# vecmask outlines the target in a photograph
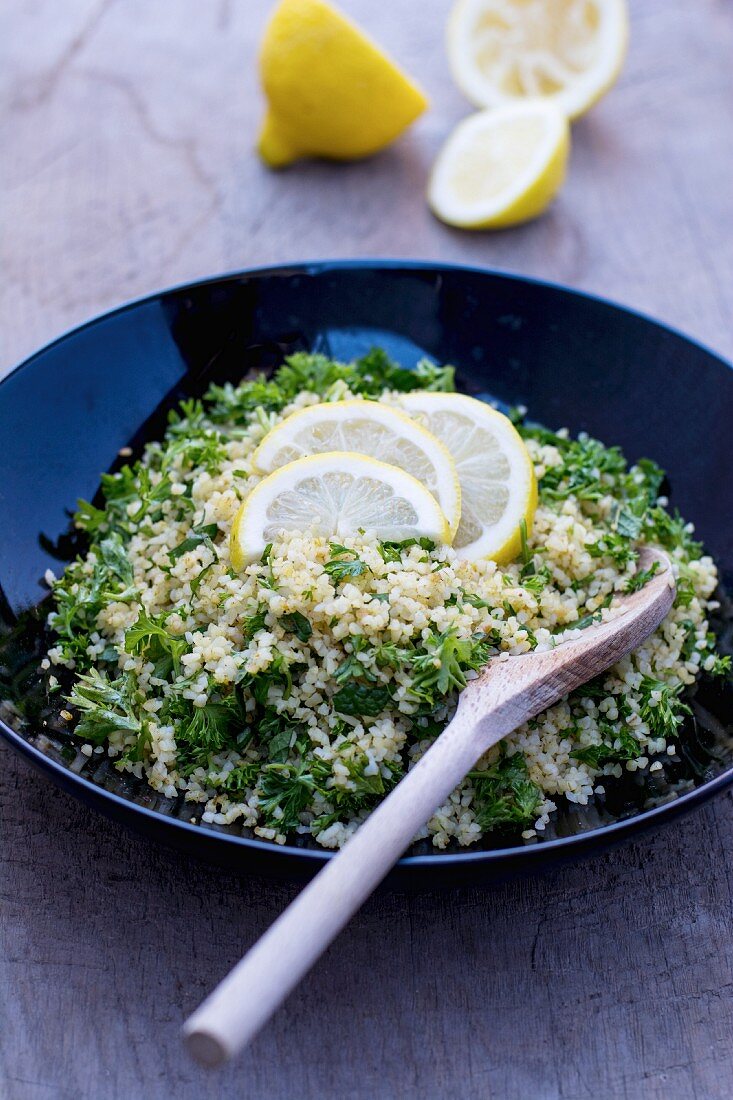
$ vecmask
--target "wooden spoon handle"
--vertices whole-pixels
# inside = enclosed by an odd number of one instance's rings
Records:
[[[484,714],[479,722],[472,711],[462,707],[431,748],[361,826],[345,846],[312,880],[183,1026],[188,1049],[202,1063],[214,1066],[235,1054],[257,1033],[384,877],[420,829],[486,750],[508,732],[502,723],[493,728],[490,717]]]

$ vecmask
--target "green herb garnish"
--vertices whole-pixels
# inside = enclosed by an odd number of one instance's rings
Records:
[[[297,610],[283,616],[279,620],[284,629],[293,634],[302,642],[307,642],[312,634],[312,626],[308,618]]]
[[[631,593],[641,590],[658,572],[660,567],[659,561],[654,561],[648,569],[639,571],[627,580],[624,586],[624,592]]]
[[[496,764],[485,770],[474,770],[467,774],[475,789],[475,812],[477,823],[486,831],[498,828],[527,826],[536,816],[542,797],[542,791],[529,779],[526,762],[521,752],[508,756],[504,755]]]

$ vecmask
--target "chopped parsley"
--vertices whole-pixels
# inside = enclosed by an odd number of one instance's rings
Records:
[[[224,778],[215,781],[209,776],[208,783],[231,795],[238,796],[243,794],[247,791],[253,789],[259,776],[262,766],[260,761],[240,763],[229,771]]]
[[[268,379],[262,374],[235,386],[230,383],[211,386],[205,396],[209,418],[213,424],[230,425],[246,425],[258,408],[270,413],[278,413],[302,391],[316,393],[326,401],[339,385],[362,397],[378,397],[385,388],[404,392],[417,389],[432,390],[453,390],[453,368],[438,367],[423,359],[412,371],[395,364],[381,349],[375,349],[348,365],[319,354],[299,352],[289,356],[283,365]]]
[[[707,675],[716,678],[730,678],[732,671],[732,666],[733,658],[729,655],[715,655],[706,670]]]
[[[192,580],[190,585],[192,596],[196,597],[201,585],[206,577],[217,563],[213,561],[202,568],[195,578]]]
[[[596,558],[609,557],[619,569],[623,569],[627,563],[636,561],[638,557],[638,551],[629,539],[613,531],[602,534],[596,542],[586,543],[586,547],[591,557]]]
[[[83,671],[92,666],[87,650],[91,643],[91,634],[96,630],[99,613],[110,603],[130,603],[137,599],[138,591],[133,582],[133,572],[120,534],[115,531],[93,544],[86,562],[78,559],[67,567],[62,577],[53,584],[54,607],[49,619],[50,625],[57,635],[57,644],[65,660],[73,660],[78,670]]]
[[[358,577],[370,571],[368,565],[356,556],[355,552],[335,543],[331,543],[330,548],[333,558],[323,565],[324,572],[328,574],[333,582],[337,584],[345,579]]]
[[[113,733],[120,731],[139,735],[143,726],[138,707],[140,700],[132,677],[126,675],[112,681],[107,674],[91,668],[88,673],[79,675],[68,698],[68,703],[81,713],[75,731],[79,737],[94,744],[101,744]]]
[[[373,681],[377,679],[376,674],[361,660],[359,655],[369,648],[366,639],[360,635],[351,636],[349,643],[350,649],[344,661],[339,665],[334,674],[334,679],[338,684],[342,684],[351,679],[361,677]]]
[[[536,816],[542,797],[541,789],[529,779],[526,761],[521,752],[510,755],[503,755],[497,763],[484,770],[475,770],[467,773],[475,791],[474,811],[478,824],[485,831],[510,827],[519,828],[528,826]]]
[[[213,540],[216,536],[218,531],[218,527],[216,523],[194,526],[190,535],[169,552],[170,562],[174,562],[184,554],[200,545],[204,545],[209,547],[213,547]]]
[[[649,676],[644,676],[639,687],[641,698],[640,715],[647,724],[653,737],[674,738],[686,715],[691,713],[690,707],[679,699],[685,685],[680,683],[674,684]]]
[[[525,564],[520,572],[519,582],[522,587],[535,595],[540,595],[550,582],[551,576],[549,568],[545,565],[538,566],[534,558],[530,558]]]
[[[308,642],[312,634],[312,625],[306,616],[301,612],[296,610],[281,617],[279,621],[286,631],[295,635],[298,639],[304,643]]]
[[[627,580],[624,586],[624,592],[631,593],[641,590],[658,572],[660,567],[659,561],[654,561],[648,569],[639,571]]]
[[[438,634],[433,633],[418,653],[411,660],[413,675],[409,693],[432,706],[438,698],[460,690],[467,684],[465,672],[480,669],[488,660],[490,647],[485,635],[481,633],[468,638],[460,638],[454,630],[450,628]]]
[[[166,627],[167,614],[152,616],[141,609],[136,621],[125,634],[125,651],[131,654],[140,656],[155,665],[154,675],[160,679],[166,679],[173,670],[178,675],[180,671],[180,657],[190,649],[185,637],[173,635]]]
[[[642,747],[631,731],[623,727],[615,729],[603,721],[600,725],[601,732],[605,734],[607,739],[598,744],[584,746],[574,749],[569,753],[572,758],[593,768],[598,769],[609,763],[623,762],[638,759],[643,753]]]
[[[257,732],[258,740],[265,748],[267,758],[273,762],[283,762],[287,757],[290,750],[302,733],[301,726],[288,715],[267,707],[258,723]]]
[[[296,827],[300,822],[300,818],[319,786],[319,768],[316,762],[301,761],[295,762],[267,764],[262,770],[259,782],[260,793],[260,808],[265,824],[284,833]]]
[[[377,716],[388,706],[391,700],[391,690],[385,685],[374,686],[355,682],[349,682],[332,696],[333,707],[338,712],[358,717],[367,716]]]
[[[378,542],[377,547],[381,557],[387,563],[400,561],[404,552],[413,546],[418,546],[429,554],[436,549],[436,545],[434,541],[426,537],[411,537],[401,541],[382,541]]]
[[[542,498],[550,502],[561,502],[572,496],[581,501],[597,501],[610,492],[610,479],[626,470],[626,462],[618,447],[608,447],[582,433],[576,440],[555,436],[552,442],[560,451],[562,461],[557,465],[548,467],[540,482],[540,491]]]

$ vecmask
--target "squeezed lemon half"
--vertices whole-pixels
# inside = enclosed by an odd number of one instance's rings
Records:
[[[628,41],[628,16],[626,0],[458,0],[451,13],[447,35],[448,57],[454,79],[469,100],[478,107],[493,107],[528,99],[550,101],[571,120],[585,113],[615,82],[623,65]]]

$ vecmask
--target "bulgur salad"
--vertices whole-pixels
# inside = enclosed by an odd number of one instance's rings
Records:
[[[250,494],[264,479],[252,459],[271,431],[309,406],[358,400],[401,409],[406,394],[451,394],[453,369],[425,363],[403,370],[378,349],[349,365],[314,354],[293,354],[274,375],[210,388],[203,398],[187,400],[172,414],[164,440],[148,444],[140,460],[102,478],[100,507],[81,501],[74,521],[89,540],[89,549],[56,578],[49,574],[53,605],[48,621],[55,640],[43,663],[49,689],[61,693],[84,755],[105,755],[165,796],[201,804],[204,823],[239,823],[280,844],[294,833],[310,834],[325,848],[337,848],[438,736],[455,709],[457,693],[494,655],[546,648],[608,614],[614,597],[646,582],[635,564],[642,544],[660,545],[672,559],[678,587],[674,609],[649,639],[610,670],[522,727],[486,754],[424,827],[434,846],[469,845],[493,830],[510,830],[530,839],[548,823],[560,799],[583,805],[625,770],[661,769],[664,756],[673,754],[688,707],[684,690],[702,674],[727,676],[731,659],[718,654],[707,623],[717,582],[715,565],[661,493],[664,474],[651,460],[630,467],[617,447],[527,423],[518,409],[511,416],[533,469],[531,516],[494,557],[467,554],[445,537],[357,529],[346,535],[302,527],[274,532],[259,554],[238,554],[232,531]]]

